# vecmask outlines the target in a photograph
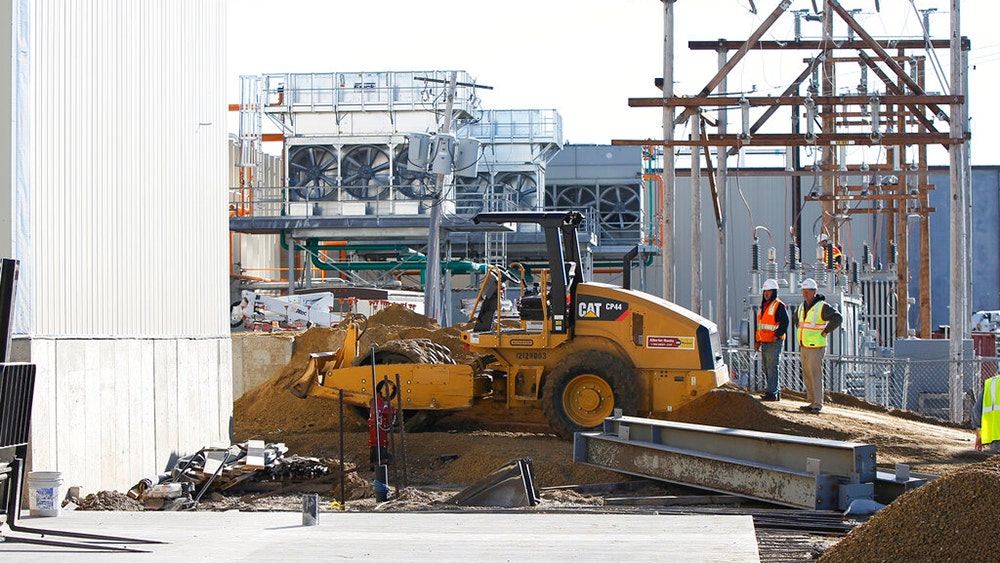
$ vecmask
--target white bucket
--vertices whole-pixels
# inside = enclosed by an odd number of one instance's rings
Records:
[[[60,515],[62,502],[64,495],[62,473],[57,471],[35,471],[29,473],[27,481],[29,500],[29,515],[34,516],[40,516],[47,517]]]

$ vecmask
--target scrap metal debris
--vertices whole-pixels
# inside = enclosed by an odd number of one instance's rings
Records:
[[[312,457],[287,455],[288,449],[283,443],[269,443],[265,445],[263,441],[251,440],[225,448],[203,448],[194,454],[178,459],[171,471],[141,480],[128,491],[127,496],[142,503],[146,509],[157,510],[194,509],[205,493],[225,493],[236,494],[277,492],[288,489],[303,490],[302,484],[324,484],[323,492],[330,489],[329,482],[339,474],[339,463]],[[259,495],[243,497],[250,500]]]
[[[447,500],[446,503],[462,506],[518,507],[523,506],[535,506],[539,500],[539,492],[535,483],[532,462],[527,458],[522,458],[508,463]]]

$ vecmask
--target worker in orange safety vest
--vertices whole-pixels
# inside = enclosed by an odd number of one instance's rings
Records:
[[[777,279],[767,279],[762,286],[762,299],[757,316],[757,325],[754,348],[761,353],[762,370],[765,376],[765,393],[760,398],[764,401],[780,401],[780,391],[778,383],[778,366],[789,322],[786,306],[777,296],[778,290]]]
[[[842,266],[843,259],[841,250],[829,240],[829,237],[824,233],[819,235],[818,242],[823,251],[823,256],[822,261],[825,265],[834,269],[840,269]],[[832,264],[827,264],[828,253],[832,251]]]

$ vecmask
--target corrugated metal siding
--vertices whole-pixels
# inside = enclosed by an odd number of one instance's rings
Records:
[[[34,275],[29,334],[34,336],[201,337],[228,335],[226,180],[225,0],[101,0],[82,2],[42,0],[28,2],[31,25],[31,157],[29,181],[32,187],[31,256],[21,257]]]
[[[248,276],[277,280],[283,277],[283,269],[288,266],[282,257],[280,235],[254,235],[231,232],[230,239],[233,273],[240,273],[235,264]],[[254,208],[246,201],[256,201],[264,197],[274,200],[281,198],[281,194],[274,188],[283,185],[283,171],[281,158],[263,153],[256,175],[258,187],[252,190],[241,189],[240,166],[240,146],[238,142],[230,141],[228,154],[229,158],[228,162],[231,210],[243,208],[243,212],[262,213],[260,208]],[[239,292],[234,292],[230,301],[238,301]]]

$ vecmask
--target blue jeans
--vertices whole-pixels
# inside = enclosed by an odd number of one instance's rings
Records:
[[[766,385],[765,392],[771,395],[777,394],[779,390],[778,385],[778,366],[783,345],[783,340],[779,340],[772,342],[763,342],[760,347],[762,370],[765,376]]]

